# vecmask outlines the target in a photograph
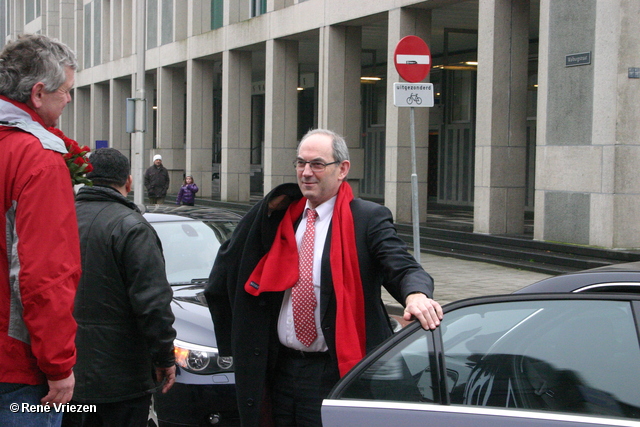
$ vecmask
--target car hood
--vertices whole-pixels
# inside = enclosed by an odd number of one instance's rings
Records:
[[[171,305],[175,318],[174,327],[177,333],[177,339],[194,344],[212,347],[217,347],[217,342],[214,331],[212,319],[203,294],[204,290],[202,286],[184,286],[182,287],[174,287],[173,299]]]

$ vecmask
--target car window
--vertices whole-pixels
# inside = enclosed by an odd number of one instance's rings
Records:
[[[446,369],[446,387],[451,404],[540,410],[579,414],[589,414],[640,419],[640,347],[630,303],[622,301],[584,300],[505,301],[504,302],[467,306],[448,312],[441,325]],[[416,328],[398,343],[372,363],[352,381],[342,394],[344,398],[396,400],[411,402],[434,402],[435,377],[429,337],[432,333]]]
[[[162,243],[168,281],[173,285],[188,283],[195,279],[204,279],[208,278],[216,256],[221,244],[221,236],[208,225],[201,221],[171,221],[169,222],[156,222],[152,223]]]
[[[414,402],[435,402],[436,398],[433,393],[435,380],[431,377],[437,375],[437,369],[432,369],[433,351],[433,338],[431,333],[419,328],[415,333],[409,335],[395,346],[387,351],[351,382],[341,395],[342,398],[349,398]]]

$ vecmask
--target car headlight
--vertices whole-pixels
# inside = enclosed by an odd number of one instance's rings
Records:
[[[174,342],[174,351],[176,359],[176,364],[188,372],[203,375],[225,372],[232,372],[233,365],[233,361],[231,357],[220,357],[217,348],[188,343],[177,339]]]

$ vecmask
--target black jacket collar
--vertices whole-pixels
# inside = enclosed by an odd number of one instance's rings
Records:
[[[84,186],[79,189],[76,197],[76,201],[89,202],[101,201],[104,202],[106,201],[117,202],[126,206],[140,213],[140,210],[134,202],[126,198],[118,191],[114,188],[109,186],[94,185],[92,186]]]

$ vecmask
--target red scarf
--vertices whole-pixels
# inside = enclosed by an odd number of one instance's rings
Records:
[[[336,324],[336,349],[340,373],[343,377],[352,367],[364,357],[366,345],[364,310],[364,300],[355,240],[354,220],[349,205],[354,196],[348,183],[344,182],[339,189],[333,213],[330,252],[330,260],[333,285],[337,303]],[[245,284],[245,290],[250,294],[256,296],[263,292],[276,292],[288,289],[295,285],[298,279],[298,252],[294,227],[295,221],[301,216],[306,204],[306,198],[302,198],[290,205],[280,223],[271,249],[260,261]]]

